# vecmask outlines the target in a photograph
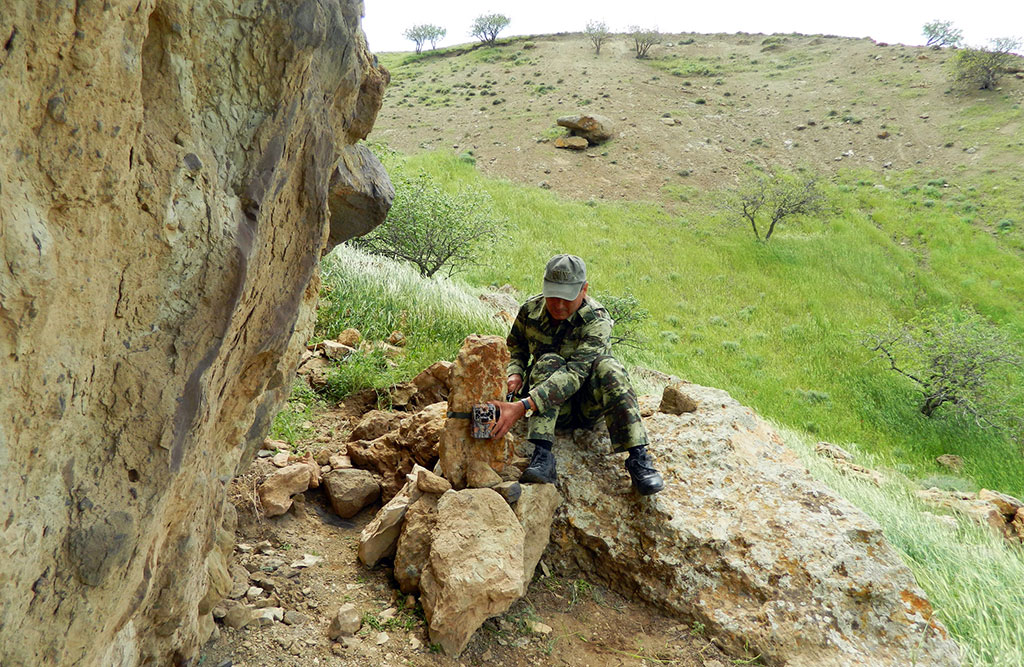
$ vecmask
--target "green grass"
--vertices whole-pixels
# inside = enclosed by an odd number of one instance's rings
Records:
[[[962,648],[965,665],[1024,665],[1024,591],[1020,583],[1024,578],[1024,558],[1020,549],[1014,547],[985,527],[962,520],[955,530],[940,524],[920,510],[940,512],[921,503],[914,495],[916,484],[896,473],[886,471],[887,481],[882,487],[839,473],[835,467],[814,453],[815,438],[781,427],[780,432],[787,445],[798,453],[813,475],[869,515],[880,524],[888,540],[900,553],[927,594],[938,616]],[[856,454],[859,464],[877,468],[885,463],[878,458],[862,451]]]
[[[367,341],[381,341],[397,330],[407,335],[406,354],[390,360],[380,351],[355,353],[334,367],[329,376],[330,394],[336,399],[362,388],[384,388],[408,379],[437,360],[454,358],[465,337],[471,333],[505,334],[504,328],[491,316],[491,312],[463,286],[443,278],[424,279],[410,266],[391,262],[371,256],[345,245],[340,245],[321,264],[323,286],[313,340],[333,339],[347,328],[357,328]]]
[[[877,173],[846,173],[830,192],[839,212],[827,221],[785,222],[769,244],[755,242],[749,230],[719,209],[719,192],[687,192],[688,201],[676,203],[677,216],[652,203],[571,202],[545,190],[485,178],[447,153],[427,153],[409,158],[408,167],[425,170],[444,185],[486,189],[504,220],[508,240],[465,275],[470,284],[512,284],[525,294],[538,292],[543,264],[556,252],[572,252],[587,259],[592,288],[607,293],[631,292],[652,315],[641,332],[656,344],[628,359],[702,384],[724,388],[742,402],[778,421],[837,441],[854,442],[885,459],[905,463],[919,478],[938,472],[934,457],[951,452],[967,459],[967,476],[980,485],[1024,496],[1019,447],[998,434],[939,415],[928,420],[919,413],[914,388],[884,368],[859,344],[861,333],[930,306],[969,304],[1019,338],[1024,337],[1024,267],[1019,250],[1020,230],[996,235],[977,223],[965,224],[959,209],[944,206],[958,192],[970,194],[964,182],[948,188],[927,185],[935,176],[911,173],[894,174],[883,190],[874,187]],[[809,390],[830,396],[828,402],[801,399]],[[937,205],[924,205],[926,188],[936,189]],[[1007,196],[996,208],[1012,206],[1016,194]]]

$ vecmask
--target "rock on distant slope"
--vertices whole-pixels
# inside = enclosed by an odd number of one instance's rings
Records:
[[[797,666],[959,665],[958,649],[936,617],[912,574],[870,518],[812,478],[769,426],[721,390],[687,385],[698,411],[675,415],[656,412],[644,421],[652,440],[650,449],[667,482],[665,491],[644,499],[631,490],[621,456],[608,456],[608,437],[591,438],[590,447],[560,438],[555,447],[564,502],[559,510],[552,536],[554,556],[548,561],[595,576],[616,590],[704,623],[709,633],[735,654],[759,654],[769,664]],[[646,412],[653,412],[656,401],[647,400]]]
[[[373,124],[388,76],[368,51],[359,25],[363,2],[355,0],[157,0],[60,3],[5,0],[0,5],[0,256],[0,572],[0,665],[188,664],[214,627],[208,609],[227,546],[215,539],[226,518],[224,484],[250,460],[283,398],[312,325],[318,289],[317,263],[327,244],[368,228],[388,203],[380,174],[366,155],[338,162],[345,147],[366,136]],[[332,226],[330,195],[355,198]],[[336,170],[355,166],[369,173],[340,179]]]

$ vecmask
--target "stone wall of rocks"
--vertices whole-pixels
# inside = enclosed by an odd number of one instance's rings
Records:
[[[318,289],[317,262],[327,245],[373,227],[390,204],[390,186],[372,156],[348,148],[371,129],[388,76],[367,50],[360,26],[361,0],[146,0],[62,3],[8,0],[0,4],[0,249],[0,507],[0,664],[168,665],[191,658],[213,627],[209,609],[232,583],[225,564],[232,518],[224,503],[224,486],[252,457],[288,387],[312,322]]]

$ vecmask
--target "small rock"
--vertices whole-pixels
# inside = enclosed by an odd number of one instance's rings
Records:
[[[417,486],[420,491],[426,493],[442,494],[452,488],[450,482],[442,477],[424,469],[420,469],[417,479]]]
[[[274,455],[271,460],[274,466],[278,468],[283,468],[287,466],[289,457],[289,452],[285,451],[281,451]]]
[[[311,567],[323,562],[324,557],[310,554],[304,554],[302,559],[291,563],[290,567],[295,568],[300,568]]]
[[[336,339],[337,342],[352,348],[358,346],[362,339],[361,333],[357,329],[349,328],[341,332]]]
[[[371,473],[365,470],[351,468],[339,469],[331,471],[325,475],[324,482],[329,499],[335,512],[342,518],[350,518],[355,516],[365,507],[376,501],[380,498],[380,487]]]
[[[688,383],[681,381],[670,385],[664,389],[659,410],[664,413],[678,415],[696,411],[697,407],[697,403],[690,395],[686,387]]]
[[[490,488],[502,483],[502,478],[488,464],[480,460],[470,460],[467,465],[466,480],[467,487],[472,488]]]
[[[393,607],[389,607],[389,608],[383,611],[379,615],[379,619],[384,622],[388,621],[395,617],[397,613],[397,609]]]
[[[387,339],[386,342],[391,345],[398,347],[405,347],[407,340],[405,334],[400,331],[395,330],[391,333]]]
[[[839,461],[852,462],[853,458],[852,454],[844,449],[834,444],[822,441],[815,444],[815,452],[820,455]]]
[[[264,589],[256,586],[252,586],[247,589],[245,596],[250,599],[254,599],[259,597],[264,593]]]
[[[414,651],[419,650],[423,645],[421,640],[417,637],[413,635],[414,636],[410,636],[409,645],[410,643],[410,649]]]
[[[338,361],[343,360],[355,351],[353,347],[334,341],[325,340],[323,343],[324,354],[330,359]]]
[[[537,634],[549,634],[552,632],[552,628],[546,624],[536,621],[531,624],[531,631]]]
[[[659,120],[663,123],[668,126],[672,126],[676,125],[676,121],[674,118],[668,117],[664,117]]]
[[[384,644],[388,642],[389,638],[388,634],[385,632],[381,632],[376,635],[375,639],[375,643],[379,646]]]
[[[328,464],[331,468],[336,470],[343,469],[348,469],[352,468],[351,458],[346,455],[336,454],[330,456],[328,460]]]
[[[239,599],[245,596],[247,591],[249,590],[249,584],[246,582],[235,582],[233,585],[228,595],[228,598],[235,600]]]
[[[329,639],[336,640],[340,637],[353,635],[361,628],[361,615],[353,603],[346,603],[340,607],[332,619],[331,623],[328,630]]]
[[[249,607],[243,605],[239,605],[228,610],[223,619],[224,625],[233,629],[239,629],[245,626],[255,618],[255,610]]]
[[[509,505],[514,505],[520,498],[522,491],[522,486],[516,481],[505,481],[492,488],[504,498]]]
[[[589,145],[588,141],[581,137],[559,137],[555,139],[554,145],[556,148],[560,148],[574,150],[585,150]]]

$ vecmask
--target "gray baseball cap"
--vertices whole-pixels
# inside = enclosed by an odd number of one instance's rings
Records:
[[[576,255],[560,254],[550,259],[545,270],[543,285],[543,296],[558,298],[571,301],[576,299],[586,281],[586,267],[584,261]]]

